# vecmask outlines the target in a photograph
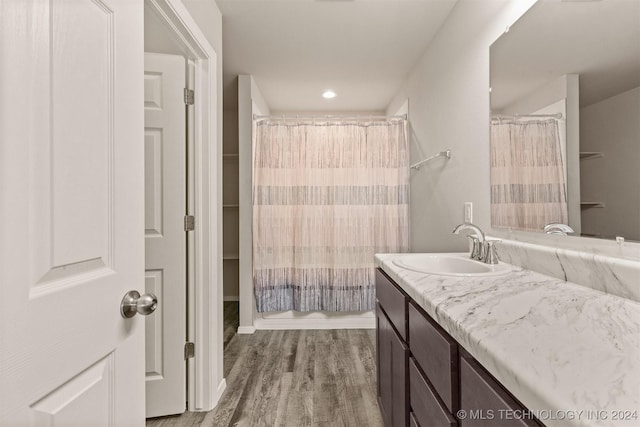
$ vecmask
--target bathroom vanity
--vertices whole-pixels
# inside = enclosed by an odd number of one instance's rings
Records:
[[[385,426],[488,426],[640,426],[640,305],[632,301],[516,267],[495,275],[461,276],[427,274],[402,267],[402,259],[414,254],[376,254],[378,398]]]

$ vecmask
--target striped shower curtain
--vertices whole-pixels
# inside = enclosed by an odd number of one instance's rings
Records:
[[[567,224],[568,220],[565,177],[557,122],[554,118],[549,120],[511,121],[493,121],[491,125],[490,163],[491,183],[491,212],[492,226],[496,228],[511,228],[515,230],[534,231],[541,231],[545,225],[552,222]]]
[[[359,311],[373,309],[375,304],[375,278],[374,253],[408,251],[409,158],[405,119],[380,122],[295,122],[262,120],[254,122],[253,219],[253,276],[257,310],[261,312],[290,310],[305,311]]]

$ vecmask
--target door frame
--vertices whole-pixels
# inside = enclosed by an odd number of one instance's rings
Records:
[[[145,0],[145,6],[154,12],[182,50],[187,60],[193,62],[195,74],[194,85],[195,107],[193,123],[193,145],[189,172],[193,177],[189,190],[190,201],[196,221],[196,227],[189,242],[187,268],[189,274],[187,307],[188,341],[195,342],[195,357],[187,360],[187,395],[189,411],[209,411],[215,407],[226,387],[223,371],[223,336],[222,247],[222,146],[219,142],[219,83],[218,56],[184,5],[180,0]]]

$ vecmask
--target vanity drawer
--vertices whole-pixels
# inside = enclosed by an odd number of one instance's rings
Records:
[[[376,298],[391,322],[398,332],[403,340],[407,341],[407,300],[405,294],[393,283],[387,277],[380,269],[376,269]]]
[[[520,404],[507,392],[503,388],[480,364],[469,355],[462,353],[460,358],[461,398],[461,409],[468,414],[476,413],[474,417],[469,416],[460,422],[460,427],[539,427],[543,425],[532,419],[512,419],[516,418],[522,418],[522,414],[527,413],[525,408]]]
[[[445,427],[457,426],[456,420],[442,404],[439,400],[436,393],[422,374],[417,367],[413,358],[410,358],[409,364],[410,392],[410,404],[412,412],[412,423],[415,422],[418,426],[433,427]]]
[[[413,305],[409,303],[409,337],[411,353],[420,367],[423,371],[450,412],[455,413],[458,408],[458,351],[457,342],[431,320],[429,316]]]

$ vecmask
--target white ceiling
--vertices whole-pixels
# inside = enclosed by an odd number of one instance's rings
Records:
[[[237,107],[236,77],[240,74],[252,74],[272,111],[384,111],[406,77],[416,64],[457,1],[456,0],[216,0],[223,16],[223,49],[225,108],[232,109]],[[333,89],[338,96],[331,100],[322,99],[321,94],[325,89]]]

